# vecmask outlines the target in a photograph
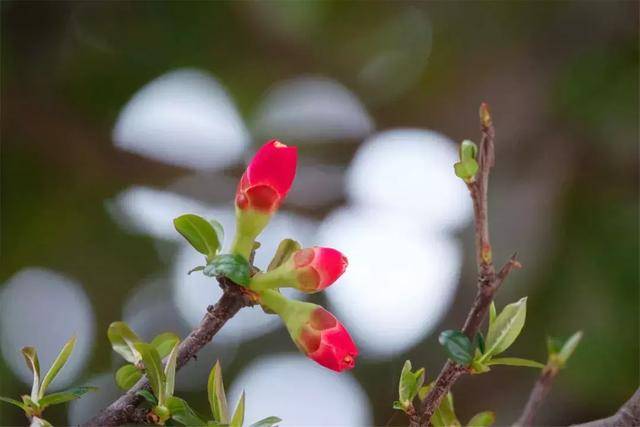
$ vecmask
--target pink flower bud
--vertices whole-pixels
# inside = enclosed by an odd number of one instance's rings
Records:
[[[317,292],[322,290],[334,283],[344,272],[348,265],[348,259],[340,252],[332,248],[316,247],[299,250],[294,253],[292,257],[296,276],[297,288],[305,292]]]
[[[296,344],[307,356],[321,365],[338,372],[351,369],[355,366],[355,360],[358,354],[358,350],[349,334],[342,324],[329,312],[321,307],[317,307],[311,314],[308,320],[300,329],[300,333],[296,340]]]
[[[242,210],[251,209],[267,213],[272,213],[278,208],[290,189],[295,176],[297,159],[297,147],[289,147],[276,140],[271,140],[261,147],[255,155],[244,173],[238,186],[235,199],[237,207]]]

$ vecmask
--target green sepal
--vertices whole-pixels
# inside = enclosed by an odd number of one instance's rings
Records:
[[[55,378],[66,363],[72,352],[74,348],[76,341],[76,337],[74,336],[66,342],[43,379],[42,383],[39,388],[38,399],[42,399],[48,387]]]
[[[174,396],[172,396],[167,399],[166,405],[171,415],[172,419],[186,426],[204,426],[208,424],[201,419],[199,415],[191,408],[185,400]]]
[[[143,374],[142,374],[141,370],[132,364],[125,364],[119,368],[116,372],[115,376],[115,380],[118,387],[124,390],[128,390],[139,381]]]
[[[40,383],[40,367],[36,349],[33,347],[23,347],[21,351],[25,360],[26,365],[33,374],[33,379],[31,393],[30,397],[33,402],[37,403],[38,399]]]
[[[203,273],[208,276],[215,277],[226,277],[235,283],[241,285],[248,285],[250,278],[250,266],[247,260],[240,255],[224,254],[216,257],[211,260],[204,269]]]
[[[164,404],[164,399],[165,395],[164,390],[166,380],[162,364],[161,359],[155,347],[147,343],[139,342],[135,344],[136,350],[140,353],[143,361],[147,378],[155,396],[158,400],[158,405],[161,406]]]
[[[273,270],[283,264],[291,257],[293,253],[301,249],[303,247],[298,242],[292,239],[283,239],[280,243],[267,269],[267,271]]]
[[[270,416],[260,420],[250,425],[249,427],[272,427],[276,425],[278,423],[283,421],[278,417],[274,416]]]
[[[502,358],[492,358],[485,363],[489,366],[500,365],[527,367],[543,369],[545,365],[539,362],[532,360],[522,358],[512,357],[506,357]]]
[[[113,350],[124,358],[127,362],[135,364],[141,360],[141,356],[135,348],[135,344],[141,341],[137,334],[124,322],[118,321],[110,324],[108,328],[107,334]]]
[[[210,372],[207,387],[207,393],[211,411],[215,421],[222,424],[228,423],[229,419],[228,408],[222,375],[221,368],[219,361],[216,361],[216,363]]]
[[[75,387],[71,389],[60,392],[53,393],[45,396],[39,400],[38,405],[39,403],[40,410],[44,410],[48,406],[55,405],[63,403],[80,398],[86,393],[98,390],[97,387],[86,386],[88,387]]]
[[[473,345],[467,336],[460,331],[454,330],[446,330],[441,333],[439,337],[439,342],[445,349],[451,360],[465,366],[469,365],[473,359]]]
[[[245,395],[244,391],[243,391],[237,405],[229,425],[231,427],[242,427],[244,421],[245,409]]]
[[[510,347],[519,335],[525,323],[526,315],[526,304],[527,298],[525,297],[518,301],[506,306],[490,325],[486,339],[486,351],[483,356],[483,360],[491,359],[491,357],[501,353]]]
[[[467,424],[468,427],[488,427],[492,425],[495,421],[496,415],[495,417],[495,412],[491,411],[485,411],[477,414],[472,417]]]
[[[199,252],[206,256],[207,260],[211,260],[219,252],[221,245],[220,235],[222,227],[216,221],[215,225],[204,218],[194,214],[185,214],[173,219],[175,229]]]

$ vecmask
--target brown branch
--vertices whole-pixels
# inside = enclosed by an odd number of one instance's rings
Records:
[[[559,367],[549,364],[541,372],[531,392],[522,414],[515,424],[516,426],[527,427],[532,426],[535,416],[544,400],[550,391],[554,381],[559,371]]]
[[[206,313],[198,327],[193,330],[180,344],[177,360],[177,369],[179,369],[190,361],[215,335],[224,325],[231,318],[243,307],[253,305],[254,301],[241,286],[235,284],[227,279],[218,280],[223,290],[223,295],[214,306],[209,306]],[[146,416],[137,407],[144,399],[136,393],[144,389],[149,391],[150,387],[145,375],[135,385],[119,398],[104,409],[95,417],[83,424],[84,427],[103,426],[116,426],[131,422],[138,422]]]
[[[640,388],[638,388],[628,401],[613,415],[609,417],[581,424],[574,425],[573,427],[631,427],[640,425]]]
[[[515,254],[511,258],[496,275],[493,263],[488,221],[488,207],[487,194],[490,170],[495,164],[494,147],[495,132],[487,104],[483,103],[480,107],[480,119],[482,135],[477,158],[479,168],[474,181],[467,184],[473,203],[476,252],[478,271],[478,290],[473,304],[467,316],[462,330],[469,339],[473,340],[483,321],[496,292],[512,269],[520,267]],[[411,420],[412,424],[418,424],[423,427],[430,425],[430,419],[444,397],[460,376],[468,372],[467,368],[448,359],[436,380],[433,388],[422,401],[417,414]]]

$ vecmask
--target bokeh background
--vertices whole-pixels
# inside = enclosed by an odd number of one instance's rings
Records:
[[[490,102],[497,131],[497,165],[491,179],[490,214],[495,259],[498,263],[517,250],[524,268],[511,275],[498,297],[499,307],[528,294],[527,326],[508,354],[545,360],[545,335],[565,336],[582,329],[585,337],[569,366],[558,379],[538,421],[549,426],[583,421],[611,414],[638,387],[638,319],[638,2],[499,2],[168,2],[70,2],[2,1],[2,17],[2,249],[0,276],[0,395],[14,397],[27,391],[27,373],[18,350],[25,344],[37,346],[44,367],[73,332],[80,341],[58,385],[93,384],[101,391],[74,403],[46,411],[54,425],[80,423],[117,395],[112,373],[123,363],[110,349],[105,330],[111,321],[126,319],[145,339],[168,329],[184,336],[220,293],[213,280],[185,273],[202,260],[178,238],[170,220],[187,211],[219,219],[233,237],[233,190],[247,160],[262,142],[272,137],[299,146],[300,163],[294,188],[281,212],[263,235],[257,263],[264,268],[280,238],[294,237],[306,245],[333,245],[348,254],[351,268],[332,289],[311,299],[328,306],[351,330],[362,351],[356,369],[340,375],[324,370],[298,354],[277,318],[249,308],[232,320],[202,355],[179,374],[178,393],[204,412],[206,372],[220,358],[233,400],[246,389],[249,421],[276,414],[289,426],[403,425],[405,418],[391,409],[401,365],[409,358],[433,380],[446,357],[437,342],[438,331],[460,327],[476,290],[470,206],[464,185],[452,175],[458,141],[479,138],[477,111],[480,101]],[[532,369],[499,367],[486,375],[463,378],[453,389],[461,421],[482,410],[495,409],[499,426],[514,422],[538,373]],[[20,412],[0,405],[0,425],[24,425]]]

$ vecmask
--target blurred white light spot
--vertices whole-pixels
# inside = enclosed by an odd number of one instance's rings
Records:
[[[90,354],[95,333],[95,321],[90,302],[80,285],[76,282],[58,273],[40,268],[31,267],[20,271],[10,278],[0,293],[0,338],[2,354],[9,366],[24,383],[31,384],[33,376],[25,365],[20,349],[25,346],[32,346],[36,348],[42,370],[48,369],[65,342],[75,335],[77,342],[69,360],[51,386],[51,390],[57,390],[68,385],[81,373]]]
[[[132,187],[117,195],[115,199],[108,202],[107,209],[117,222],[126,229],[137,233],[150,235],[156,238],[170,240],[182,239],[175,229],[173,223],[173,219],[185,213],[193,213],[207,216],[213,209],[198,201],[172,192],[154,189],[147,187]],[[228,222],[229,212],[217,212],[218,216],[222,214],[225,216],[224,220]],[[221,222],[220,218],[215,218]]]
[[[372,120],[362,104],[353,93],[336,81],[319,77],[301,77],[277,84],[268,93],[258,109],[256,117],[256,129],[259,135],[266,137],[276,137],[293,143],[321,141],[331,141],[349,139],[361,139],[372,132],[374,125]]]
[[[188,271],[194,267],[204,263],[204,257],[189,246],[183,245],[178,253],[173,269],[174,296],[179,312],[190,326],[198,325],[208,305],[214,304],[221,295],[221,291],[215,279],[205,276],[200,271],[187,276]],[[291,237],[308,246],[313,242],[316,226],[313,222],[291,214],[278,213],[258,239],[261,245],[256,254],[256,265],[263,269],[266,268],[282,239]],[[232,339],[247,340],[261,335],[277,328],[281,323],[277,316],[265,314],[260,307],[244,308],[221,330],[217,339],[226,341]],[[231,241],[235,232],[233,219],[226,222],[221,220],[227,235],[227,248]],[[286,295],[302,298],[302,294],[296,291],[284,290]]]
[[[122,395],[123,391],[118,388],[115,382],[114,373],[106,373],[91,378],[81,385],[86,386],[91,386],[98,387],[98,390],[85,394],[81,399],[77,399],[69,402],[68,413],[68,423],[73,426],[77,426],[90,419],[115,400]]]
[[[455,145],[450,139],[436,132],[418,129],[397,129],[379,133],[368,139],[358,151],[348,171],[347,192],[352,201],[375,210],[382,208],[402,212],[427,227],[439,229],[443,227],[452,228],[464,226],[471,217],[471,204],[466,186],[454,173],[453,165],[457,160],[457,150]]]
[[[282,419],[281,426],[365,426],[372,425],[371,408],[366,395],[356,380],[348,372],[336,373],[320,366],[300,355],[289,354],[262,357],[251,364],[234,380],[230,390],[231,405],[235,405],[242,391],[246,391],[246,421],[251,423],[268,416],[276,416]]]
[[[250,137],[241,118],[232,101],[222,86],[211,76],[205,72],[193,69],[181,69],[162,75],[139,90],[121,111],[113,131],[114,142],[119,148],[167,163],[190,168],[207,170],[225,167],[239,161],[243,152],[250,142]]]
[[[422,233],[419,226],[407,218],[389,213],[368,211],[361,209],[342,209],[331,214],[319,229],[319,243],[339,248],[349,258],[349,267],[341,279],[327,290],[327,296],[338,317],[343,321],[361,350],[361,357],[372,358],[387,358],[404,352],[428,335],[447,311],[455,294],[461,262],[461,249],[454,238],[434,233]]]

